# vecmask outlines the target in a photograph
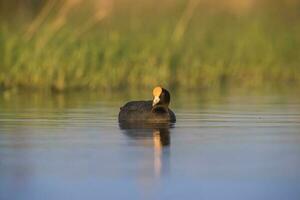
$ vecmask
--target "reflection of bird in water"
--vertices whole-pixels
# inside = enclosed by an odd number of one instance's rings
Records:
[[[148,139],[152,137],[156,147],[158,144],[158,140],[160,146],[169,146],[170,144],[170,133],[169,129],[173,127],[173,124],[167,123],[132,123],[124,122],[119,124],[120,127],[126,135],[134,139]]]
[[[130,138],[135,140],[139,142],[141,141],[143,145],[150,143],[154,150],[153,154],[154,158],[153,163],[153,168],[155,177],[159,177],[163,174],[168,173],[169,165],[169,153],[170,137],[170,133],[169,129],[172,128],[172,124],[168,123],[119,123],[120,127],[125,135],[129,136]]]
[[[168,129],[164,129],[160,128],[161,129],[153,129],[153,135],[154,147],[156,147],[169,146],[170,144],[170,133]]]
[[[120,109],[119,115],[118,118],[119,122],[142,122],[140,121],[147,122],[175,122],[176,118],[174,113],[170,108],[169,110],[170,99],[171,101],[170,93],[165,89],[161,87],[155,87],[153,91],[153,100],[145,101],[132,101],[127,103],[123,106]]]

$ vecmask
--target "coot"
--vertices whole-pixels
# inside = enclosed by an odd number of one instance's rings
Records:
[[[123,106],[120,108],[119,117],[118,116],[119,122],[144,122],[157,123],[170,122],[174,122],[176,121],[176,117],[173,111],[170,109],[168,107],[170,103],[170,93],[165,89],[159,86],[153,89],[153,100],[145,101],[132,101],[127,103]]]

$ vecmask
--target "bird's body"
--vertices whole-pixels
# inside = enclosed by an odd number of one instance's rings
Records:
[[[119,122],[135,122],[133,121],[142,122],[175,122],[176,118],[174,112],[168,108],[166,109],[165,109],[161,107],[153,108],[152,103],[152,101],[132,101],[127,103],[122,107],[120,108],[119,117]]]
[[[127,103],[123,106],[120,108],[119,117],[119,122],[145,122],[154,123],[175,122],[176,118],[174,113],[170,108],[169,110],[168,106],[170,102],[170,96],[169,92],[165,89],[161,87],[156,87],[153,91],[153,95],[154,99],[151,101],[152,100],[146,101],[132,101]]]

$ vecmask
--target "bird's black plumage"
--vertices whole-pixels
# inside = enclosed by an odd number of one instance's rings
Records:
[[[170,100],[170,95],[168,91],[162,88],[161,94],[159,96],[159,102],[158,102],[154,105],[153,101],[132,101],[127,103],[123,106],[120,108],[119,117],[119,122],[155,122],[153,123],[160,122],[175,122],[176,118],[174,112],[170,109],[168,107]]]

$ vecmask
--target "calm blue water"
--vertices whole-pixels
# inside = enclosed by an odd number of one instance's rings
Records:
[[[4,93],[0,98],[0,200],[27,200],[104,199],[263,199],[283,199],[296,200],[300,199],[300,97],[294,94],[247,94],[242,95],[232,94],[218,94],[202,96],[174,95],[171,107],[177,113],[177,123],[171,127],[159,127],[120,129],[117,119],[119,107],[129,99],[146,98],[146,96],[114,96],[102,98],[106,94],[68,94],[64,95],[16,94]]]

